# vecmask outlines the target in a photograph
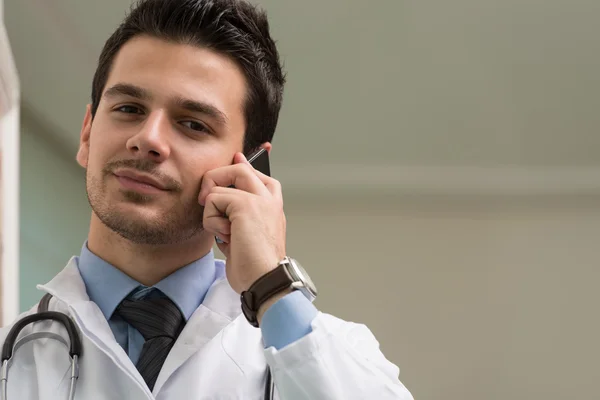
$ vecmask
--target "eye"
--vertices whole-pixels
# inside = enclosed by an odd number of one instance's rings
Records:
[[[209,130],[205,124],[195,121],[183,121],[179,123],[192,130],[196,131],[209,133]]]
[[[115,109],[115,111],[120,112],[126,114],[143,114],[142,110],[138,107],[130,105],[124,105]]]

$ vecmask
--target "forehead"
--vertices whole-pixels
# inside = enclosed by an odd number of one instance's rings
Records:
[[[246,81],[242,71],[235,62],[228,57],[209,49],[185,44],[174,43],[148,36],[137,36],[125,43],[114,59],[104,90],[117,83],[124,83],[136,85],[150,91],[153,97],[162,98],[177,96],[210,103],[229,116],[233,113],[242,113],[244,100],[246,95]]]

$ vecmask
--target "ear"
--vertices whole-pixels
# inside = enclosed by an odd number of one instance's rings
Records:
[[[269,142],[264,142],[260,147],[266,150],[269,154],[270,155],[272,148],[272,144]]]
[[[89,152],[89,146],[92,122],[91,106],[89,103],[86,108],[86,111],[81,130],[79,147],[76,158],[78,164],[84,168],[87,168]]]

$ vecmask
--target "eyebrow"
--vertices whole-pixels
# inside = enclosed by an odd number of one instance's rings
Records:
[[[227,116],[216,107],[210,104],[180,97],[175,97],[174,102],[177,107],[181,108],[194,113],[204,114],[216,120],[219,124],[223,125],[227,125]]]
[[[170,99],[175,105],[177,107],[195,113],[203,114],[214,119],[221,125],[227,125],[228,117],[216,107],[210,104],[178,96],[176,96]],[[131,84],[117,83],[104,92],[104,97],[111,97],[126,96],[148,101],[152,99],[151,93],[145,89]]]
[[[134,85],[128,84],[118,83],[108,89],[104,93],[104,97],[110,97],[127,96],[136,98],[142,100],[148,100],[152,97],[148,91],[140,87]]]

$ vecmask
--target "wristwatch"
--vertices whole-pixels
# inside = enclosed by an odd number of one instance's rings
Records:
[[[275,269],[262,276],[247,290],[241,293],[241,303],[243,313],[250,324],[255,327],[259,326],[257,318],[257,314],[259,309],[263,303],[276,294],[286,289],[290,288],[301,291],[305,297],[312,302],[317,296],[317,290],[314,284],[302,266],[295,259],[286,256],[278,265]]]

